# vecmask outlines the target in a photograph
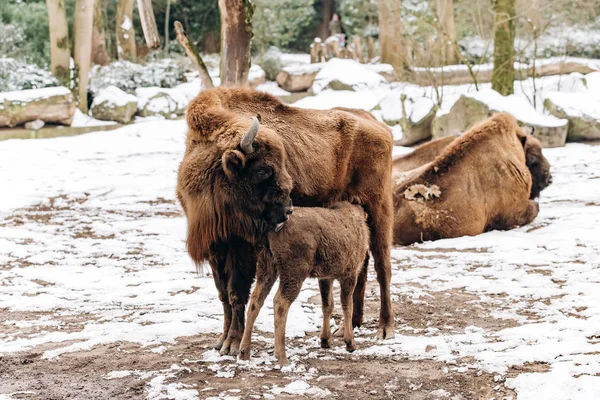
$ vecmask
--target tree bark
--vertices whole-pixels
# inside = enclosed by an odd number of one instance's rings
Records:
[[[70,87],[70,49],[68,33],[68,27],[66,14],[64,0],[46,0],[47,4],[49,20],[50,45],[51,55],[51,68],[53,74],[63,86]]]
[[[330,35],[329,27],[329,23],[332,17],[334,8],[334,0],[322,0],[322,23],[319,25],[317,35],[323,40],[327,39]]]
[[[397,69],[403,68],[404,64],[402,46],[403,41],[402,36],[401,9],[402,0],[379,0],[378,14],[379,20],[379,35],[380,57],[382,63],[388,63],[392,65]]]
[[[515,0],[495,0],[494,7],[495,16],[494,37],[494,66],[492,76],[492,88],[504,96],[514,93],[514,50],[515,28],[514,20],[516,13]]]
[[[74,55],[75,73],[77,81],[75,96],[78,103],[78,107],[82,112],[87,113],[88,108],[87,103],[88,78],[91,61],[92,38],[94,7],[94,0],[76,0],[74,18],[75,22],[74,27]]]
[[[198,69],[199,73],[203,85],[205,89],[214,88],[213,82],[208,72],[207,68],[200,55],[194,43],[189,40],[184,30],[182,25],[179,21],[175,21],[174,24],[177,35],[177,39],[178,41],[184,49],[187,55],[190,59],[193,65]]]
[[[166,52],[168,52],[169,39],[169,34],[170,14],[171,0],[166,0],[167,2],[166,10],[165,14],[164,39],[165,43],[164,47]]]
[[[156,49],[160,48],[160,40],[157,26],[153,10],[152,4],[152,0],[137,0],[139,14],[146,43],[149,49]]]
[[[247,84],[248,73],[251,61],[250,55],[252,34],[252,18],[254,10],[254,6],[251,0],[219,0],[219,8],[221,16],[221,85],[226,86],[242,86]]]
[[[92,63],[100,65],[107,65],[110,61],[110,59],[107,50],[106,39],[102,6],[102,0],[96,0],[94,8],[94,19],[92,35]]]
[[[117,53],[119,60],[124,60],[135,61],[136,57],[136,50],[135,37],[133,25],[133,0],[118,0],[116,28],[117,48]]]
[[[456,32],[454,16],[453,0],[437,0],[437,5],[436,10],[439,23],[442,33],[443,45],[441,46],[442,50],[442,58],[444,63],[448,65],[456,63],[456,56],[453,43],[456,42]]]

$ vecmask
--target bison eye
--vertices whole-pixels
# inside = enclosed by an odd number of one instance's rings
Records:
[[[270,169],[269,168],[261,167],[263,168],[258,168],[255,172],[256,177],[261,180],[264,180],[271,176],[272,173]]]

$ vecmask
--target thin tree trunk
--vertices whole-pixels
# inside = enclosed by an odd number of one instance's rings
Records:
[[[378,14],[379,18],[379,42],[381,62],[391,64],[397,69],[402,69],[404,65],[402,46],[402,41],[401,4],[403,0],[379,0]]]
[[[94,19],[92,35],[92,63],[100,65],[107,65],[110,60],[107,50],[106,39],[102,6],[102,0],[96,0],[94,8]]]
[[[184,30],[182,25],[179,21],[175,21],[174,24],[177,35],[177,39],[194,65],[198,70],[203,86],[207,89],[214,88],[214,85],[210,76],[208,72],[207,68],[200,55],[194,43],[189,40]]]
[[[117,53],[119,60],[124,60],[135,61],[136,57],[136,48],[133,24],[133,4],[134,0],[118,0],[116,28],[117,48]]]
[[[74,18],[74,54],[75,74],[77,79],[76,92],[76,96],[78,103],[78,107],[82,112],[87,113],[87,100],[88,78],[91,61],[92,39],[94,8],[94,0],[76,0]]]
[[[327,39],[330,35],[329,27],[329,23],[332,17],[334,8],[334,0],[322,0],[322,23],[319,25],[317,35],[323,40]]]
[[[221,85],[226,86],[242,86],[247,84],[248,74],[251,61],[250,55],[252,34],[252,18],[254,10],[254,6],[251,0],[219,0],[219,6],[221,17]]]
[[[443,62],[448,65],[455,64],[457,58],[455,53],[453,44],[456,40],[456,33],[454,15],[453,0],[437,0],[437,5],[436,10],[440,27],[442,31],[442,41],[443,39],[442,54]]]
[[[495,16],[494,39],[494,66],[492,76],[492,88],[503,95],[508,95],[514,93],[514,50],[515,28],[514,20],[516,13],[515,0],[495,0],[494,7]]]
[[[51,68],[53,74],[63,86],[70,87],[70,50],[68,34],[68,27],[66,14],[64,0],[46,0],[48,9],[51,57]]]
[[[170,14],[171,0],[166,0],[167,2],[165,17],[165,27],[164,25],[165,31],[164,36],[165,44],[164,48],[168,53],[169,37],[169,32]]]
[[[154,14],[151,0],[137,0],[138,9],[141,23],[146,43],[149,49],[156,49],[160,48],[160,40],[157,26]]]

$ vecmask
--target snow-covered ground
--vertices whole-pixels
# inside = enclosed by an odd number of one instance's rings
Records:
[[[450,384],[439,380],[424,386],[417,367],[411,382],[383,381],[370,393],[377,398],[405,386],[421,398],[470,398],[451,382],[462,375],[490,377],[492,394],[516,393],[518,399],[600,399],[600,146],[576,144],[544,151],[551,163],[554,182],[543,194],[540,213],[532,225],[507,232],[490,232],[479,236],[439,241],[393,250],[393,289],[397,328],[394,340],[374,340],[377,307],[376,286],[369,290],[367,324],[356,333],[359,350],[348,356],[339,343],[330,351],[320,350],[315,333],[320,329],[321,307],[311,299],[318,293],[316,282],[308,281],[289,315],[288,336],[298,338],[288,343],[291,366],[278,373],[272,353],[272,302],[268,299],[257,323],[257,352],[248,364],[200,347],[178,348],[188,338],[208,336],[215,339],[222,326],[222,309],[211,278],[197,273],[184,251],[185,221],[175,201],[175,175],[184,147],[185,121],[158,121],[74,137],[31,141],[13,140],[0,142],[0,321],[0,359],[29,353],[41,365],[61,366],[70,354],[91,352],[107,344],[120,350],[124,343],[136,343],[135,350],[123,351],[152,358],[175,351],[173,366],[138,370],[136,366],[102,372],[104,380],[133,379],[145,384],[142,395],[152,399],[239,398],[286,395],[314,397],[344,394],[342,386],[328,385],[328,378],[340,374],[328,366],[329,359],[353,364],[357,382],[365,378],[368,362],[391,366],[409,362],[436,363]],[[19,398],[9,380],[0,378],[0,399]],[[202,372],[229,390],[214,389],[207,379],[190,382],[189,375]],[[41,392],[39,386],[20,383],[19,391]],[[239,376],[260,382],[248,389]],[[277,374],[284,383],[268,383],[269,374]],[[395,154],[409,151],[398,147]]]

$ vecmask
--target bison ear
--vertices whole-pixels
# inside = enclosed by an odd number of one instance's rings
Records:
[[[223,167],[226,174],[229,178],[235,178],[243,169],[245,165],[246,159],[245,155],[241,152],[237,150],[228,150],[223,154],[222,161]]]

